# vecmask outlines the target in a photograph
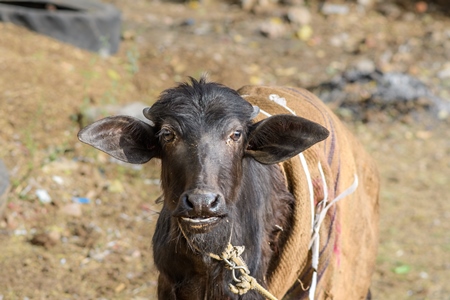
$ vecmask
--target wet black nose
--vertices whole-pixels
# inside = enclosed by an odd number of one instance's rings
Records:
[[[211,192],[199,191],[194,192],[188,192],[183,195],[181,200],[181,204],[184,210],[190,213],[199,216],[215,216],[221,213],[224,207],[224,203],[223,196],[219,194]]]

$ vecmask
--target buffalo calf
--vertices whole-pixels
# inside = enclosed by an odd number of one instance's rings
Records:
[[[255,290],[241,291],[242,295],[235,295],[229,288],[230,283],[236,284],[236,271],[230,271],[222,261],[212,258],[224,251],[230,243],[235,246],[245,246],[245,250],[241,255],[251,275],[275,297],[287,299],[366,299],[375,262],[378,234],[378,175],[373,162],[353,136],[327,107],[312,94],[303,89],[280,87],[246,86],[237,91],[201,78],[164,91],[154,105],[143,111],[148,123],[128,116],[109,117],[96,122],[80,131],[78,139],[124,162],[142,164],[155,157],[161,160],[161,180],[164,201],[153,238],[154,261],[159,271],[158,288],[158,299],[264,299]]]

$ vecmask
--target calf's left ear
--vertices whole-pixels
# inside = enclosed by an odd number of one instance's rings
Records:
[[[252,125],[249,135],[247,148],[245,153],[261,163],[266,164],[274,164],[288,159],[296,155],[317,143],[327,138],[330,133],[326,128],[319,124],[303,118],[291,115],[275,115]]]

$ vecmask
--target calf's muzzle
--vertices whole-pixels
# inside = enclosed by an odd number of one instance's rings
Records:
[[[221,194],[208,191],[196,190],[186,192],[181,196],[180,203],[180,211],[183,211],[187,213],[189,217],[197,217],[201,218],[210,217],[215,217],[219,216],[224,213],[225,203],[224,198]]]

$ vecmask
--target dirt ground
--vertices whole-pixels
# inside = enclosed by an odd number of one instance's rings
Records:
[[[0,299],[155,299],[157,272],[152,264],[151,240],[159,205],[154,202],[159,195],[159,165],[157,161],[136,167],[117,163],[104,154],[78,142],[76,134],[83,125],[110,112],[110,108],[136,102],[151,104],[162,90],[192,76],[197,77],[206,71],[211,79],[234,88],[249,84],[286,85],[309,87],[323,82],[361,62],[371,61],[382,71],[404,72],[420,79],[438,96],[450,102],[450,18],[432,7],[393,6],[389,9],[364,8],[352,2],[334,1],[350,8],[346,14],[324,15],[318,12],[316,2],[307,0],[309,16],[301,15],[304,24],[286,20],[285,15],[294,5],[258,5],[250,12],[225,2],[202,2],[174,3],[142,0],[113,1],[123,12],[123,39],[119,54],[103,58],[8,24],[0,24],[0,157],[9,169],[11,184],[5,208],[0,220]],[[377,160],[382,177],[381,204],[381,240],[372,289],[373,299],[450,299],[450,135],[448,120],[413,116],[400,119],[385,115],[363,123],[357,118],[346,118],[347,124]],[[269,28],[265,36],[260,32]]]

